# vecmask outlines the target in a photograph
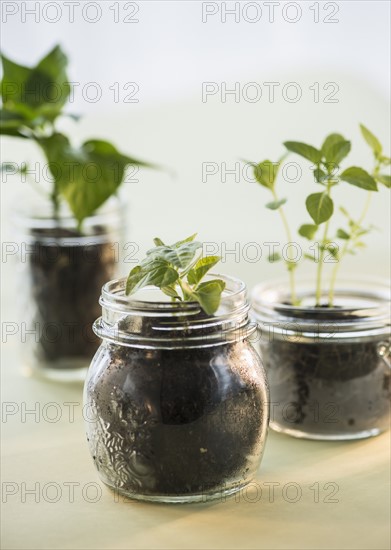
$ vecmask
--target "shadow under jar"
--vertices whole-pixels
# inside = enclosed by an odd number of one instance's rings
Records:
[[[124,294],[126,280],[116,280],[104,285],[101,298],[102,314],[93,327],[103,341],[93,360],[85,383],[84,396],[87,437],[91,454],[102,481],[119,492],[131,498],[161,502],[189,502],[206,500],[235,492],[249,483],[255,476],[263,454],[269,418],[267,383],[261,361],[248,339],[256,328],[249,324],[245,285],[236,279],[218,276],[227,283],[219,309],[214,316],[207,316],[196,303],[161,302],[161,295],[156,289],[147,288],[142,295],[144,301],[129,299]]]
[[[20,242],[18,263],[21,319],[26,329],[26,336],[22,350],[24,364],[29,374],[61,381],[84,380],[88,366],[100,343],[91,326],[100,313],[98,301],[103,284],[117,275],[119,253],[123,227],[123,208],[115,198],[94,215],[84,220],[82,232],[78,231],[75,218],[64,208],[57,217],[53,217],[49,204],[39,208],[35,215],[18,212],[15,217]]]
[[[335,307],[313,307],[314,297],[310,285],[305,283],[298,287],[298,296],[302,303],[298,308],[290,305],[286,283],[272,282],[256,286],[253,292],[252,316],[258,325],[258,343],[270,384],[271,412],[270,427],[279,432],[297,437],[326,440],[359,439],[377,435],[390,428],[390,289],[384,281],[354,281],[342,281],[335,294]],[[328,296],[323,296],[325,304]]]

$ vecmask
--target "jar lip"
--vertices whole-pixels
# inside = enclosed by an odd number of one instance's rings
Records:
[[[102,308],[102,315],[94,324],[94,331],[101,338],[115,343],[133,347],[172,349],[195,347],[206,347],[244,340],[256,330],[255,323],[250,323],[248,315],[249,307],[245,283],[233,277],[213,273],[205,276],[205,280],[217,278],[224,280],[226,286],[218,309],[214,315],[206,314],[197,302],[174,302],[155,299],[151,301],[137,299],[125,296],[126,278],[116,279],[103,285],[100,301]],[[151,293],[161,295],[161,291],[150,285],[141,291],[142,295]]]
[[[263,326],[275,324],[285,331],[290,323],[289,331],[295,332],[304,332],[310,334],[328,333],[335,330],[350,338],[365,333],[374,333],[388,334],[390,322],[390,287],[385,278],[366,277],[352,277],[341,278],[335,292],[336,300],[336,307],[316,307],[312,305],[314,301],[313,280],[309,279],[302,279],[297,286],[297,295],[304,301],[304,305],[294,305],[287,303],[289,299],[289,286],[286,280],[281,279],[269,281],[256,285],[252,292],[252,316]],[[327,293],[323,292],[322,296],[327,300]]]
[[[67,205],[62,202],[58,216],[54,217],[51,205],[47,202],[33,204],[31,208],[23,206],[14,210],[12,218],[13,223],[16,228],[27,233],[33,240],[52,241],[65,241],[77,238],[82,239],[89,237],[97,237],[113,230],[119,230],[123,224],[123,216],[127,205],[123,200],[116,197],[111,197],[91,215],[84,219],[83,223],[82,234],[77,230],[77,220]],[[66,230],[74,232],[75,235],[64,237],[58,237],[52,232],[56,230]]]
[[[125,313],[136,312],[142,312],[154,314],[183,315],[197,315],[201,310],[201,306],[196,302],[176,302],[157,300],[141,300],[125,296],[126,277],[112,280],[103,285],[100,304],[104,307],[119,309]],[[224,306],[234,305],[238,307],[248,306],[247,301],[247,291],[246,284],[241,280],[230,276],[214,273],[205,275],[205,279],[221,279],[226,283],[226,287],[223,293],[219,309],[214,316],[218,316],[219,310],[224,309]],[[156,287],[149,286],[144,289],[144,293],[151,291],[157,291]]]

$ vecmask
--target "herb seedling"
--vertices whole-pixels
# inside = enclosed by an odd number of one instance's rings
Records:
[[[58,216],[60,200],[66,201],[78,223],[79,230],[84,219],[92,214],[111,196],[115,194],[124,179],[125,171],[128,165],[153,167],[152,165],[120,153],[112,144],[106,141],[94,139],[86,141],[79,147],[72,146],[68,137],[56,130],[56,123],[59,117],[68,116],[77,120],[79,117],[64,113],[63,109],[72,90],[66,72],[68,59],[58,45],[32,68],[21,66],[2,55],[3,77],[1,85],[2,108],[0,112],[0,134],[31,140],[41,148],[47,160],[47,166],[52,178],[52,188],[49,195],[53,208],[54,215]],[[28,169],[25,162],[17,169],[15,163],[4,163],[1,169],[9,174],[22,173],[28,176]],[[46,195],[46,191],[33,180],[33,184]]]
[[[341,260],[348,253],[353,254],[365,245],[361,238],[372,229],[362,225],[368,211],[372,193],[378,191],[378,182],[389,189],[391,185],[390,176],[380,172],[391,162],[389,157],[383,155],[383,148],[378,139],[364,126],[360,125],[361,132],[365,140],[372,150],[374,157],[374,167],[371,173],[360,167],[352,166],[341,171],[340,166],[351,150],[351,143],[340,134],[334,133],[327,136],[320,149],[302,142],[288,141],[284,143],[287,150],[297,154],[311,162],[315,183],[323,187],[323,191],[312,193],[306,197],[305,205],[313,223],[302,224],[298,230],[298,234],[319,246],[319,258],[305,253],[304,258],[317,262],[315,298],[317,307],[321,305],[323,273],[325,252],[329,252],[335,260],[335,266],[331,275],[328,294],[328,306],[332,308],[334,301],[334,293],[336,278]],[[283,207],[288,199],[279,197],[276,188],[276,181],[281,161],[276,163],[266,160],[257,164],[250,163],[254,168],[254,174],[256,181],[271,192],[273,201],[266,204],[267,208],[278,211],[282,220],[289,245],[285,262],[290,278],[291,301],[293,305],[299,305],[295,288],[295,270],[298,264],[292,260],[293,256],[291,251],[292,235]],[[339,209],[347,219],[348,225],[345,229],[339,228],[333,238],[344,243],[341,249],[330,237],[330,223],[335,211],[332,191],[334,187],[344,182],[367,191],[367,199],[361,213],[357,218],[353,218],[343,206]],[[273,262],[281,259],[280,255],[274,254],[268,260]],[[315,235],[321,230],[320,241],[315,241]]]
[[[130,271],[126,285],[126,294],[130,295],[149,285],[157,287],[174,301],[194,301],[198,302],[206,314],[214,314],[219,307],[222,293],[226,285],[221,279],[213,279],[202,283],[202,278],[222,259],[218,256],[203,256],[198,253],[202,246],[202,242],[195,241],[196,233],[189,237],[168,246],[159,238],[154,239],[155,248],[149,250],[144,260]]]

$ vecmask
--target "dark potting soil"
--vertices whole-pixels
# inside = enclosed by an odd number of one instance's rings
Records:
[[[389,428],[390,392],[390,370],[376,352],[379,341],[372,342],[312,344],[298,343],[276,340],[265,345],[261,345],[262,356],[269,379],[272,405],[271,420],[284,428],[300,430],[315,434],[351,434],[376,428],[385,429]]]
[[[214,489],[223,490],[227,486],[245,483],[252,478],[259,465],[266,433],[268,410],[264,377],[257,353],[247,343],[239,342],[206,348],[169,350],[165,349],[146,350],[108,344],[96,355],[96,373],[90,373],[86,388],[87,401],[94,409],[94,422],[87,422],[87,434],[92,455],[104,482],[129,494],[177,496],[205,493]]]
[[[33,314],[30,320],[32,327],[38,328],[39,340],[37,354],[40,359],[50,362],[55,369],[57,360],[60,368],[74,367],[71,361],[68,365],[64,359],[91,359],[99,346],[100,341],[92,331],[92,324],[100,315],[101,311],[99,301],[102,285],[114,277],[116,259],[113,244],[109,242],[98,243],[94,242],[95,237],[91,236],[91,244],[71,244],[61,245],[48,243],[39,237],[78,237],[76,233],[63,229],[56,230],[55,235],[48,235],[47,231],[41,235],[37,234],[36,239],[30,246],[30,252],[27,256],[29,280],[28,284],[31,294],[30,298],[33,309]],[[95,229],[99,234],[99,228]]]

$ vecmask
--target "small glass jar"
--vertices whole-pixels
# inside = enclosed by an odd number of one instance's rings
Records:
[[[85,384],[84,403],[87,437],[91,454],[102,481],[112,488],[130,498],[162,502],[186,502],[207,500],[236,492],[249,483],[255,476],[263,454],[269,418],[267,383],[261,361],[249,340],[256,328],[249,323],[245,284],[237,280],[216,275],[227,283],[218,312],[213,316],[206,315],[197,303],[162,302],[161,294],[157,289],[147,288],[141,302],[124,296],[125,279],[112,281],[104,286],[101,297],[102,315],[94,324],[94,330],[103,341],[91,364]]]
[[[313,289],[307,281],[298,286],[298,294],[301,304],[298,308],[289,304],[288,285],[284,282],[271,282],[256,286],[253,292],[252,316],[258,325],[258,343],[270,384],[271,404],[271,428],[279,432],[302,438],[333,440],[358,439],[377,435],[390,428],[390,381],[391,373],[389,360],[390,340],[390,288],[386,283],[377,281],[342,280],[335,294],[335,307],[313,307],[314,300]]]
[[[76,221],[64,205],[58,215],[54,218],[49,204],[43,201],[32,210],[17,212],[14,218],[19,241],[18,274],[19,303],[22,340],[22,355],[25,372],[36,376],[66,381],[84,380],[90,361],[101,343],[92,330],[92,324],[100,313],[98,301],[103,284],[118,274],[119,256],[123,235],[124,218],[123,207],[117,198],[110,201],[94,215],[84,220],[81,233],[77,228]]]

